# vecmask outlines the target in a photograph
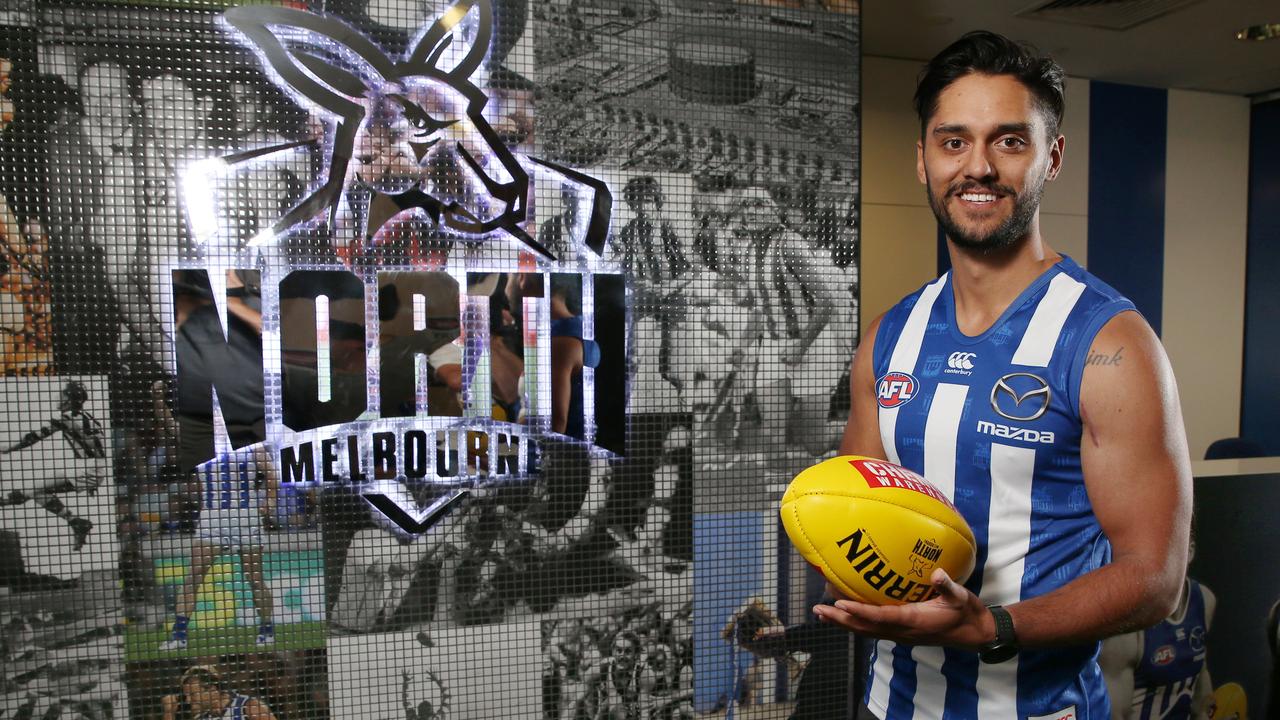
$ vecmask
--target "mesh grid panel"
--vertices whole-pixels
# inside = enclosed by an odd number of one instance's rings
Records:
[[[527,718],[848,717],[853,710],[850,638],[809,622],[824,585],[793,553],[777,521],[776,501],[795,472],[834,453],[848,413],[848,367],[857,337],[859,20],[857,0],[286,0],[233,7],[197,0],[102,0],[90,3],[21,3],[0,13],[0,363],[5,397],[0,455],[1,718]]]

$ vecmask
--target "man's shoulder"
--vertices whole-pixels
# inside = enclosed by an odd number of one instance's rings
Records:
[[[1080,298],[1088,303],[1098,305],[1114,303],[1132,305],[1134,304],[1121,292],[1108,283],[1068,258],[1064,258],[1058,267],[1062,273],[1085,286]]]
[[[908,312],[915,307],[926,293],[936,296],[936,292],[947,282],[950,273],[944,273],[939,276],[931,279],[895,303],[883,316],[886,320],[897,313]]]

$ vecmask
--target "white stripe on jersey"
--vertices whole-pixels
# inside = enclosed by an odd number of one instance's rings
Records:
[[[912,658],[916,663],[917,690],[913,700],[913,720],[940,720],[946,708],[946,696],[947,684],[941,670],[945,657],[944,648],[935,646],[917,646],[912,649]]]
[[[959,427],[969,387],[965,385],[938,383],[925,427],[924,464],[924,477],[954,503],[957,456],[956,452]]]
[[[932,309],[947,280],[948,274],[944,274],[923,290],[904,325],[891,355],[887,372],[914,373]],[[901,464],[894,442],[898,412],[896,408],[880,408],[878,415],[882,444],[887,460],[896,464]]]
[[[1087,286],[1064,273],[1058,273],[1052,280],[1046,293],[1037,306],[1012,360],[1013,364],[1026,366],[1047,367],[1051,359],[1063,326]]]
[[[1010,604],[1021,600],[1021,587],[1026,555],[1029,550],[1031,525],[1031,495],[1035,463],[1035,450],[992,443],[990,469],[992,480],[991,514],[989,522],[988,551],[980,597],[985,604]],[[1017,719],[1017,693],[1008,690],[1017,687],[1017,657],[997,665],[979,664],[976,686],[979,700],[978,718]]]
[[[961,418],[969,388],[965,385],[938,383],[925,425],[924,476],[950,499],[954,502],[957,440]],[[914,719],[941,718],[940,713],[944,710],[947,683],[941,672],[946,653],[939,647],[915,647],[911,656],[917,663],[917,684]]]
[[[1017,703],[1017,691],[1018,657],[998,664],[979,663],[976,684],[976,691],[978,696],[977,717],[983,720],[1018,720]]]
[[[877,681],[881,678],[891,678],[893,673],[893,652],[896,645],[893,641],[881,640],[875,644],[875,657],[872,678],[867,701],[868,706],[878,717],[883,718],[887,715],[887,710],[890,694],[890,684],[887,680],[883,681]]]
[[[957,438],[969,386],[939,382],[926,421],[924,459],[925,476],[950,499],[954,500]],[[916,662],[917,691],[914,699],[915,719],[920,720],[939,716],[945,705],[946,683],[941,671],[945,656],[942,647],[914,647],[911,658]],[[880,640],[873,679],[873,695],[882,688],[886,699],[893,673],[892,662],[892,643]]]
[[[1025,557],[1029,550],[1032,506],[1031,499],[1035,462],[1035,449],[992,443],[990,466],[992,481],[991,513],[988,529],[988,554],[984,568],[981,597],[985,604],[1009,604],[1020,600]]]

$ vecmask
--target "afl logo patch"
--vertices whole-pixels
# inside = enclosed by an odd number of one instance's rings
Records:
[[[1162,666],[1167,665],[1173,662],[1176,655],[1175,648],[1171,645],[1165,645],[1158,648],[1155,652],[1152,658],[1153,665]]]
[[[917,380],[910,374],[899,372],[891,372],[882,377],[877,384],[877,401],[880,407],[889,409],[898,407],[910,401],[917,393],[919,388]]]

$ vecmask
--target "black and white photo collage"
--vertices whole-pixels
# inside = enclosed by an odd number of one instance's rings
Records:
[[[273,0],[245,4],[205,0],[65,0],[0,11],[0,352],[5,409],[0,427],[0,718],[404,718],[683,718],[791,711],[811,652],[774,653],[766,636],[790,629],[821,593],[779,540],[775,501],[794,472],[834,454],[848,409],[848,366],[858,334],[858,0]],[[418,413],[439,477],[411,473],[408,447],[384,469],[378,445],[355,447],[389,419]],[[434,519],[411,533],[368,498],[372,485],[410,516]],[[508,461],[504,427],[522,440],[520,482],[494,480]],[[315,461],[293,456],[284,438],[317,439]],[[602,216],[602,252],[587,249]],[[509,194],[528,171],[528,197]],[[431,73],[395,76],[423,60]]]

